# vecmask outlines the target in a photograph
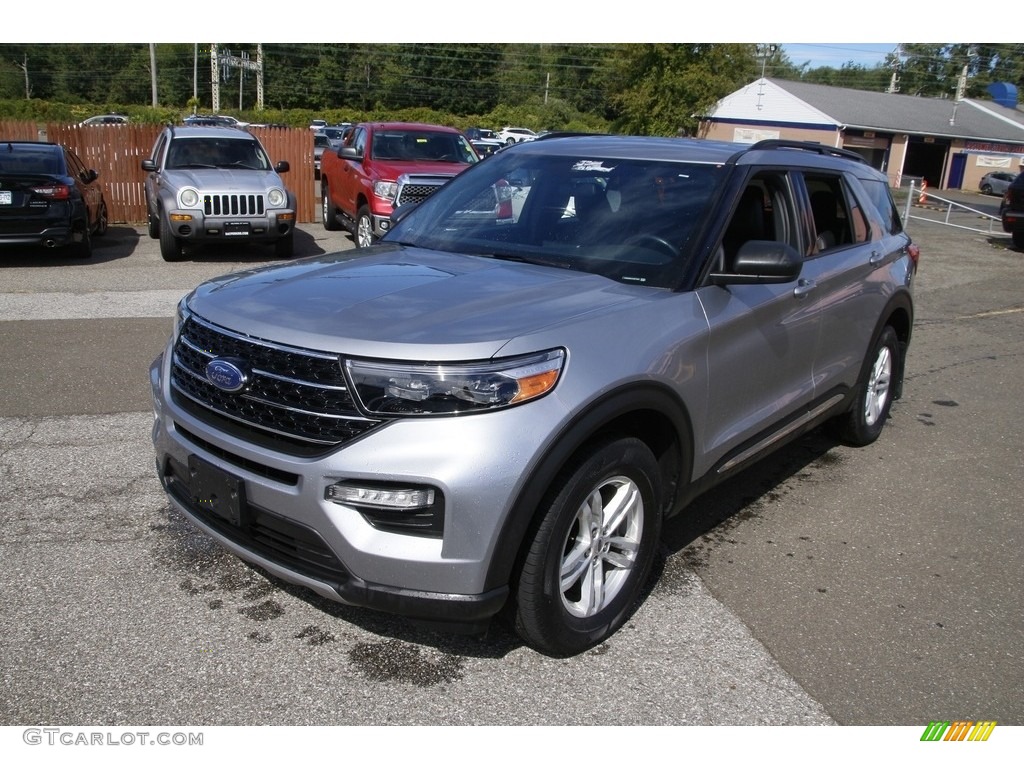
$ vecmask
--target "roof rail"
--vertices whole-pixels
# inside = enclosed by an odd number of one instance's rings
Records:
[[[751,146],[749,150],[790,149],[807,151],[826,156],[840,157],[868,164],[863,156],[853,151],[824,145],[812,142],[778,139],[766,139],[758,142]]]

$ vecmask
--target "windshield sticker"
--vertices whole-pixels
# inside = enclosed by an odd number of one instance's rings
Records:
[[[609,172],[613,170],[615,166],[609,167],[605,166],[603,160],[580,160],[575,163],[572,168],[573,171],[600,171]]]

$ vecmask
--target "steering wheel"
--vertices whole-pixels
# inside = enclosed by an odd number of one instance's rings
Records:
[[[678,249],[667,240],[659,236],[648,233],[641,233],[630,237],[625,241],[624,245],[631,246],[636,246],[641,245],[651,247],[656,250],[668,255],[670,259],[675,259],[678,255]]]

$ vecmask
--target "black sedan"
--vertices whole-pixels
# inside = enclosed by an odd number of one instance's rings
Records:
[[[56,143],[8,141],[0,143],[0,245],[43,246],[49,248],[66,248],[70,254],[80,258],[89,258],[92,253],[91,236],[105,234],[108,224],[107,208],[97,172],[86,167],[76,154]]]

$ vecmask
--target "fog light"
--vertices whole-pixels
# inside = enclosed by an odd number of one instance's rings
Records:
[[[327,487],[325,498],[336,503],[359,507],[369,507],[387,509],[418,509],[430,507],[434,502],[434,489],[398,488],[383,488],[337,483]]]

